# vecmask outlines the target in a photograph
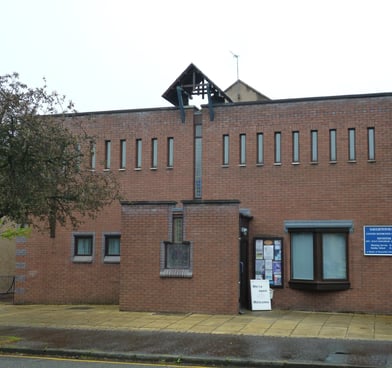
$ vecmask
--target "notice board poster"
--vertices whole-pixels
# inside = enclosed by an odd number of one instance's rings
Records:
[[[364,226],[364,255],[371,256],[392,256],[392,226],[387,226],[383,225],[381,226]]]
[[[268,280],[271,287],[283,287],[283,238],[261,237],[254,238],[255,260],[255,280]]]

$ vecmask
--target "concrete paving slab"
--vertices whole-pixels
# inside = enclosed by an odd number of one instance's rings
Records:
[[[323,326],[320,331],[318,336],[320,337],[327,338],[335,338],[333,339],[340,338],[347,338],[347,328],[345,327],[341,327],[335,326],[333,327]]]

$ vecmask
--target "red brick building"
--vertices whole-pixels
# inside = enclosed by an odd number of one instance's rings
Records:
[[[192,64],[173,84],[164,95],[176,107],[76,114],[69,121],[82,121],[86,129],[98,137],[91,164],[93,170],[115,171],[121,183],[124,201],[107,208],[94,221],[88,220],[76,231],[64,228],[58,229],[54,240],[39,233],[17,242],[16,303],[119,303],[120,310],[188,312],[233,313],[249,306],[249,280],[257,278],[268,279],[274,291],[273,308],[332,311],[391,312],[391,283],[388,277],[392,264],[392,220],[391,216],[392,154],[391,149],[392,93],[231,103],[229,95],[219,89]],[[203,87],[210,100],[199,109],[188,106],[189,94],[197,90]],[[193,85],[187,78],[193,76]]]

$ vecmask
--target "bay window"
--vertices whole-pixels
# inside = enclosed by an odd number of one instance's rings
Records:
[[[290,233],[291,253],[291,277],[289,283],[291,288],[310,290],[344,290],[349,288],[350,284],[348,278],[348,240],[350,228],[349,222],[343,221],[330,222],[326,221],[313,222],[312,221],[300,223],[290,222],[285,226]],[[336,227],[327,227],[335,223]],[[301,228],[301,225],[309,226]],[[321,224],[321,228],[316,226]]]

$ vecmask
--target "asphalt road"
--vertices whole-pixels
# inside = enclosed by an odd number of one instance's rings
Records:
[[[157,368],[157,367],[161,368],[170,367],[160,364],[151,364],[129,363],[110,361],[84,360],[78,359],[38,357],[28,356],[0,355],[0,367],[3,368]],[[187,368],[192,368],[188,366]]]
[[[84,330],[48,328],[0,327],[0,336],[12,336],[21,338],[18,342],[14,342],[8,351],[22,351],[26,353],[33,352],[64,356],[84,356],[97,358],[120,359],[131,361],[160,362],[165,361],[170,364],[180,361],[199,365],[228,364],[232,366],[268,366],[264,363],[275,363],[277,367],[310,363],[314,366],[334,366],[339,365],[361,367],[392,367],[392,345],[390,341],[376,341],[356,340],[268,337],[235,335],[175,333],[154,331],[140,331]],[[0,350],[7,352],[7,346],[3,345]]]

